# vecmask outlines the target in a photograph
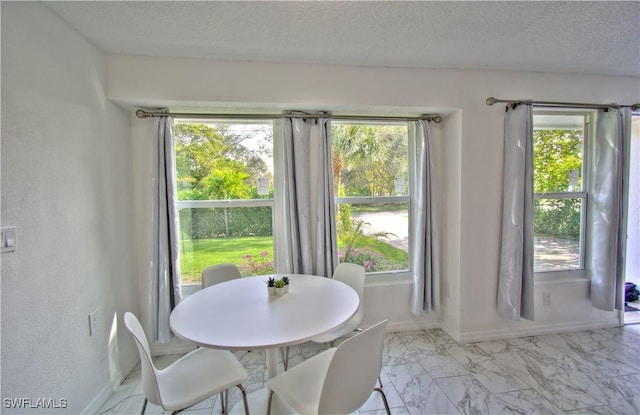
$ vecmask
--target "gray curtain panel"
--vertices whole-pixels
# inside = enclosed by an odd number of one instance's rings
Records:
[[[411,193],[410,214],[410,229],[412,229],[411,257],[414,282],[410,305],[412,313],[417,316],[421,315],[423,311],[432,311],[439,312],[441,304],[439,242],[438,238],[435,202],[435,189],[434,170],[431,157],[429,123],[425,120],[419,120],[409,124],[409,141],[412,172],[410,178]]]
[[[588,158],[590,165],[590,176],[587,182],[589,198],[587,222],[588,239],[590,243],[588,251],[587,266],[591,276],[591,301],[594,307],[607,311],[620,310],[624,306],[623,295],[626,243],[626,231],[628,200],[628,180],[631,132],[631,110],[604,109],[598,111],[596,121],[596,136]]]
[[[502,230],[497,305],[499,314],[506,319],[517,320],[521,317],[530,320],[534,320],[533,250],[533,167],[532,108],[530,104],[509,105],[505,118],[504,129],[504,160],[503,185]]]
[[[177,198],[175,183],[175,159],[172,118],[168,117],[159,117],[156,121],[157,138],[154,142],[154,161],[152,175],[152,198],[151,215],[153,234],[150,273],[149,313],[150,319],[150,329],[153,340],[163,343],[171,340],[171,332],[169,326],[169,318],[171,311],[181,299],[179,256]]]
[[[337,249],[337,235],[335,225],[335,209],[330,132],[330,118],[309,119],[289,117],[282,118],[283,144],[284,181],[276,190],[284,193],[283,198],[278,198],[282,205],[277,207],[275,214],[281,216],[275,220],[287,230],[276,242],[277,262],[278,272],[331,276],[338,262]]]

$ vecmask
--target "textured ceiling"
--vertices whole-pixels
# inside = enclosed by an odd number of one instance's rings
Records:
[[[505,2],[458,2],[352,1],[256,2],[184,1],[142,2],[120,1],[61,2],[44,3],[98,47],[107,52],[137,55],[214,58],[259,61],[429,68],[465,68],[640,76],[640,2],[565,2],[561,1],[543,2],[513,1]]]

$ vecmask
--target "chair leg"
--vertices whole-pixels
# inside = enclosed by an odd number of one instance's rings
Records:
[[[245,415],[249,415],[249,410],[247,397],[246,390],[243,386],[242,384],[237,384],[239,385],[236,385],[240,390],[242,394],[244,408],[245,410]],[[228,406],[228,401],[227,404]]]
[[[391,415],[390,412],[390,410],[386,396],[384,392],[381,388],[377,388],[377,387],[373,389],[377,391],[381,394],[382,398],[385,408],[387,415]]]
[[[143,415],[144,415],[148,401],[145,397],[144,401],[140,414]]]
[[[274,392],[270,390],[269,393],[268,405],[267,410],[267,415],[271,415],[271,410],[272,400],[274,393]]]
[[[226,414],[225,404],[224,397],[224,391],[222,391],[218,394],[220,395],[221,407],[221,412],[222,414]]]
[[[280,348],[280,351],[284,369],[285,372],[288,368],[288,364],[290,347],[288,345],[286,348],[286,352],[283,348]]]

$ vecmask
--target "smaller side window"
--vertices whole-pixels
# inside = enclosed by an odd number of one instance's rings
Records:
[[[585,113],[538,113],[534,114],[533,130],[534,183],[534,272],[571,271],[584,269],[585,219],[587,196],[585,189],[586,165],[584,158],[588,134],[587,121],[589,116]]]

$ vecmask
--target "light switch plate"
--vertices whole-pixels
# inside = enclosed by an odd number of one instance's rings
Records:
[[[0,228],[0,235],[1,233],[0,242],[0,253],[4,253],[13,252],[16,250],[16,227],[14,226],[12,227],[4,227]]]

